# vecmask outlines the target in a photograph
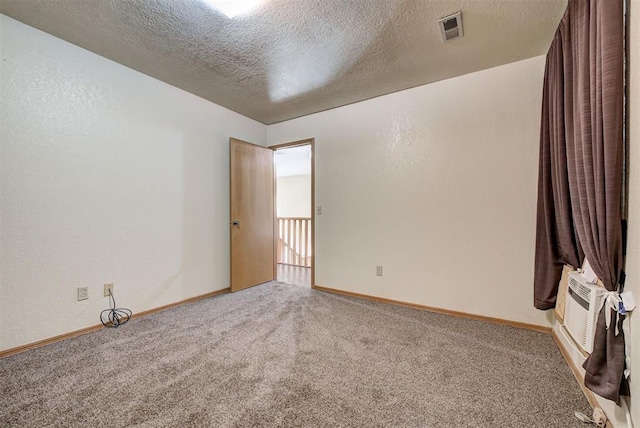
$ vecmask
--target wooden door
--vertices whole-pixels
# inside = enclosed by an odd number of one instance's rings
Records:
[[[232,292],[274,280],[274,187],[273,150],[231,138],[230,138],[230,188],[231,250],[231,287]]]

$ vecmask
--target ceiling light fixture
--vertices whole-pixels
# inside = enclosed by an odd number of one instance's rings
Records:
[[[265,0],[203,0],[208,4],[219,11],[225,14],[230,19],[236,16],[244,14],[255,8]]]

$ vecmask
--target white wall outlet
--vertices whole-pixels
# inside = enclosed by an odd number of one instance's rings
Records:
[[[383,267],[381,265],[377,265],[376,268],[376,274],[377,276],[381,276],[383,275],[382,271]]]
[[[113,290],[114,284],[112,283],[108,283],[110,284],[104,284],[104,295],[105,297],[109,297],[111,292],[112,295],[113,294]]]
[[[322,208],[321,206],[317,206],[316,211],[316,215],[322,215]]]
[[[77,290],[77,300],[79,301],[88,299],[88,287],[78,287]]]

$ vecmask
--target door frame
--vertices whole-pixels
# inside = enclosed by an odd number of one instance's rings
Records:
[[[315,138],[309,138],[286,143],[274,145],[268,147],[275,152],[282,149],[309,145],[311,149],[311,238],[312,242],[311,269],[311,288],[314,289],[316,287],[315,282],[316,239],[315,232],[316,227],[315,204]],[[277,280],[277,258],[275,257],[276,251],[276,243],[278,234],[277,215],[277,161],[274,161],[274,186],[275,188],[274,197],[274,276]]]

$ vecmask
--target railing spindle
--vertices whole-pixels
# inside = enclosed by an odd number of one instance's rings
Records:
[[[306,247],[305,235],[304,231],[306,226],[306,220],[301,220],[300,228],[298,232],[300,236],[299,249],[299,254],[300,258],[298,266],[305,266],[305,251]]]
[[[277,217],[278,230],[277,255],[277,262],[280,263],[306,267],[311,267],[311,254],[312,250],[311,235],[312,229],[311,218],[305,217]]]

